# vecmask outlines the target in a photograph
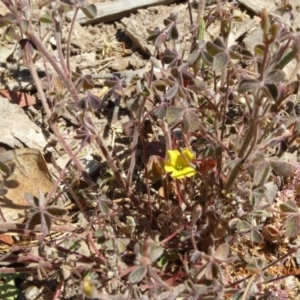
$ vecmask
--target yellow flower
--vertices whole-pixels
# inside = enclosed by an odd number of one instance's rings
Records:
[[[185,177],[189,177],[193,176],[198,172],[192,167],[191,166],[191,161],[192,162],[194,158],[194,154],[188,149],[183,149],[182,153],[178,150],[168,150],[168,154],[169,160],[165,161],[165,165],[164,167],[166,172],[171,173],[171,178],[181,179]]]

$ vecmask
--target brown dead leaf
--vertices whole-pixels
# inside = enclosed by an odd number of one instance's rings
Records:
[[[4,90],[0,90],[0,96],[1,96],[8,99],[11,102],[17,104],[21,107],[29,106],[32,105],[36,104],[36,98],[33,96],[23,92],[14,91]]]
[[[1,236],[0,234],[0,242],[6,244],[10,246],[13,245],[14,242],[11,236],[6,234],[2,234]]]
[[[15,222],[20,223],[24,221],[25,217],[25,210],[28,209],[29,205],[24,196],[24,193],[29,193],[37,197],[39,188],[43,193],[49,192],[52,186],[51,177],[44,159],[39,150],[25,148],[27,149],[21,149],[9,151],[0,154],[0,160],[7,164],[12,169],[12,173],[8,178],[4,178],[0,173],[0,181],[3,181],[6,189],[8,189],[8,193],[1,197],[0,198],[0,203],[2,214],[7,222]]]

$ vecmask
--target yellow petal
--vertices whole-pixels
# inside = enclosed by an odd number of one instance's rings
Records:
[[[168,150],[168,155],[170,162],[174,165],[175,165],[177,160],[181,157],[181,153],[177,150],[176,149],[174,150]]]
[[[172,162],[166,161],[165,162],[165,166],[164,167],[166,172],[170,173],[171,172],[175,171],[176,170],[175,167],[170,163]]]
[[[183,153],[185,156],[189,161],[193,161],[194,157],[194,155],[189,149],[185,149],[184,148]]]
[[[187,167],[181,170],[174,170],[171,175],[172,178],[181,179],[185,177],[190,177],[194,176],[197,172],[196,170],[190,167]]]

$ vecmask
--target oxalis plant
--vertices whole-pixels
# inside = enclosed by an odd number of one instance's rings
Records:
[[[102,110],[102,100],[91,92],[94,85],[92,76],[70,63],[70,43],[77,11],[82,10],[91,20],[96,14],[96,7],[81,1],[69,2],[51,1],[38,3],[39,14],[28,0],[2,1],[10,12],[0,18],[0,24],[5,27],[4,37],[16,42],[22,55],[22,62],[30,71],[45,113],[47,125],[71,159],[62,171],[48,196],[39,192],[39,201],[26,193],[26,199],[32,207],[26,225],[7,229],[37,240],[39,248],[48,247],[53,252],[46,254],[18,256],[12,251],[9,261],[28,263],[33,261],[39,263],[36,269],[26,266],[12,271],[37,272],[40,278],[55,278],[57,282],[54,299],[69,299],[63,292],[63,287],[72,286],[78,298],[121,299],[135,298],[152,299],[287,299],[289,290],[278,285],[289,275],[281,272],[299,250],[296,241],[300,228],[298,204],[287,193],[300,187],[297,180],[298,166],[296,156],[299,128],[299,109],[293,99],[298,90],[297,74],[300,64],[296,64],[291,75],[287,79],[284,68],[294,60],[299,61],[300,49],[300,36],[289,23],[292,18],[292,7],[286,3],[270,17],[265,9],[261,13],[262,42],[250,50],[228,42],[234,23],[243,21],[233,3],[218,2],[208,15],[204,15],[205,1],[199,0],[197,18],[193,18],[192,7],[188,0],[190,21],[189,32],[180,32],[180,17],[173,13],[163,20],[163,25],[148,29],[148,40],[154,44],[155,50],[150,59],[152,70],[128,83],[118,77],[105,81],[112,99],[125,101],[131,120],[123,125],[123,134],[128,137],[131,156],[126,164],[104,143],[103,134],[94,124],[93,114]],[[107,177],[98,182],[85,170],[77,156],[89,144],[96,144],[105,158]],[[57,126],[57,119],[66,109],[74,113],[79,124],[72,137],[81,141],[77,151],[71,150]],[[54,205],[62,188],[75,203],[79,211],[77,228],[67,225],[59,225],[67,211]],[[62,36],[63,15],[71,8],[76,8],[67,36]],[[1,172],[5,175],[1,185],[1,195],[5,196],[11,169],[5,164],[0,162]],[[35,64],[38,58],[43,60],[49,89],[45,90]],[[55,37],[57,57],[48,47],[45,36],[49,32]],[[214,37],[205,38],[213,22],[220,22],[220,33]],[[77,251],[84,242],[93,250],[93,255],[81,254]],[[70,234],[67,239],[53,236],[52,231],[66,231]],[[54,83],[53,78],[59,78],[66,90],[58,92]],[[272,261],[266,259],[269,249],[276,253],[277,259]],[[189,37],[190,45],[184,45],[183,37]],[[17,246],[19,252],[26,253],[26,247]],[[84,182],[84,189],[75,183]],[[11,272],[10,267],[2,271]]]

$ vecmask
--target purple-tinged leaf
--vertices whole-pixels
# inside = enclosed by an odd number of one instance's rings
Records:
[[[224,243],[219,246],[218,247],[215,252],[214,257],[221,262],[222,262],[228,258],[230,248],[228,244],[226,243]]]
[[[200,79],[197,79],[189,81],[187,88],[195,92],[195,93],[199,93],[203,91],[207,88],[207,83],[204,81],[198,80]]]
[[[188,56],[187,61],[189,66],[190,66],[196,61],[198,61],[201,57],[201,51],[197,50],[195,50]]]
[[[220,72],[226,68],[229,61],[229,57],[227,53],[223,52],[224,53],[220,53],[214,56],[213,61],[213,70],[216,72]]]
[[[41,213],[40,215],[41,219],[41,227],[42,235],[45,237],[46,236],[50,233],[51,223],[51,218],[46,214]]]
[[[293,46],[292,48],[293,54],[297,55],[296,56],[300,54],[300,37],[299,32],[296,37],[295,36]]]
[[[47,204],[46,200],[44,196],[44,194],[39,188],[38,190],[38,196],[39,208],[43,209],[45,208]]]
[[[146,39],[149,41],[153,41],[158,37],[161,32],[159,27],[156,27],[152,30],[147,29],[147,31],[149,34],[148,38]]]
[[[95,95],[94,95],[89,92],[87,92],[87,95],[78,101],[77,106],[79,109],[84,110],[88,110],[93,111],[97,110],[101,108],[101,102],[100,98]]]
[[[277,69],[267,73],[264,77],[264,83],[279,83],[283,81],[284,81],[285,77],[285,72],[281,70]]]
[[[175,86],[170,87],[167,91],[165,95],[165,98],[170,101],[171,100],[175,97],[178,91],[178,84],[173,85]]]
[[[168,48],[166,48],[166,51],[165,49],[164,54],[163,59],[162,59],[165,64],[169,64],[173,65],[176,61],[180,60],[181,58],[180,54],[175,50],[172,50]]]
[[[287,177],[292,176],[295,174],[296,169],[294,165],[294,164],[277,159],[271,158],[273,159],[269,159],[270,164],[273,170],[277,176]]]
[[[8,189],[7,189],[3,187],[2,186],[1,184],[0,191],[0,196],[3,196],[8,193]]]
[[[260,82],[258,80],[249,78],[244,78],[246,79],[241,80],[240,84],[238,88],[238,93],[244,93],[257,88],[260,86]]]
[[[178,26],[173,26],[173,28],[171,30],[171,37],[174,41],[175,40],[179,38],[179,33],[177,27]]]
[[[195,132],[199,130],[200,126],[200,120],[198,115],[190,109],[184,113],[183,120],[183,129],[185,133],[191,132]]]
[[[39,204],[38,199],[31,194],[27,193],[24,193],[24,196],[27,201],[32,208],[38,208],[39,206]]]
[[[166,111],[166,106],[164,105],[160,105],[158,106],[152,111],[151,115],[154,116],[159,119],[163,119],[165,117]]]
[[[167,37],[167,33],[165,32],[161,32],[163,33],[159,34],[154,43],[154,45],[156,48],[160,48],[162,44],[166,41]]]

